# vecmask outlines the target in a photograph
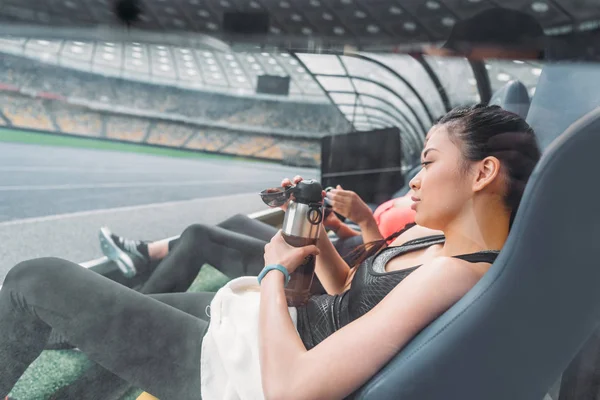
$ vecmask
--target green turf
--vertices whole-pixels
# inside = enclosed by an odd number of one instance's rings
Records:
[[[257,161],[255,160],[241,157],[225,155],[204,153],[173,148],[173,149],[130,143],[93,139],[88,138],[37,132],[29,132],[4,128],[0,128],[0,142],[27,143],[27,144],[46,145],[104,150],[130,152],[173,157],[184,158],[209,158],[234,159],[249,161]]]
[[[74,381],[86,368],[90,362],[84,354],[74,351],[62,350],[60,351],[44,351],[28,369],[13,389],[10,395],[19,400],[45,400],[58,389]],[[198,276],[188,291],[216,291],[230,279],[214,268],[208,265],[202,268]],[[137,389],[132,389],[120,400],[135,400],[142,391]]]

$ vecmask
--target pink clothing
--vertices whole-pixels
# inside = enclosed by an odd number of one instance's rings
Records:
[[[415,218],[415,211],[407,207],[398,208],[393,206],[396,199],[392,199],[380,205],[374,212],[374,217],[379,229],[381,235],[385,238],[398,231],[404,228],[405,224],[413,223]]]

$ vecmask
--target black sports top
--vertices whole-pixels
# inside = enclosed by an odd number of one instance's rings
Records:
[[[403,254],[425,248],[432,245],[444,243],[445,239],[444,235],[435,235],[409,241],[400,246],[386,248],[369,258],[359,265],[352,282],[350,289],[339,295],[320,295],[311,297],[306,305],[298,308],[297,328],[303,342],[307,349],[311,349],[337,330],[365,314],[373,308],[406,277],[420,266],[389,272],[385,272],[385,266],[390,260]],[[454,257],[473,263],[482,262],[493,263],[498,255],[498,251],[483,251]]]

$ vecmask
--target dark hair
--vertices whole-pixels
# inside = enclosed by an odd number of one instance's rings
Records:
[[[496,105],[488,106],[481,104],[468,107],[457,107],[438,120],[437,125],[449,124],[450,139],[457,138],[463,150],[464,158],[468,161],[479,161],[489,156],[494,156],[499,160],[507,178],[507,185],[505,197],[505,204],[512,211],[510,222],[511,226],[521,200],[527,182],[540,157],[541,153],[533,130],[523,118]]]
[[[499,160],[506,175],[507,186],[504,200],[507,207],[511,210],[510,225],[512,226],[513,220],[520,203],[527,182],[541,154],[534,132],[524,119],[495,105],[489,106],[481,104],[471,106],[459,107],[452,110],[438,120],[436,125],[448,124],[450,139],[458,139],[458,144],[462,149],[465,160],[464,167],[466,171],[469,161],[479,161],[489,156],[494,156]],[[351,258],[355,267],[374,254],[415,224],[411,224],[386,238],[360,246],[351,253]]]

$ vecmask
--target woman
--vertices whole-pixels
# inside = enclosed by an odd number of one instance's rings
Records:
[[[505,242],[526,183],[540,155],[533,131],[521,118],[498,107],[477,106],[452,110],[429,131],[422,157],[423,168],[411,182],[417,226],[402,233],[391,246],[351,269],[323,235],[317,245],[300,248],[289,247],[278,233],[264,249],[265,273],[260,286],[259,332],[260,382],[256,382],[267,399],[289,399],[343,398],[361,386],[395,355],[415,335],[467,293],[486,272]],[[131,290],[64,260],[40,259],[22,263],[10,270],[0,294],[0,395],[6,395],[26,368],[42,351],[52,329],[62,333],[93,360],[122,378],[164,400],[199,398],[202,372],[204,390],[208,389],[217,370],[200,368],[202,338],[209,327],[205,309],[214,295],[206,293],[187,293],[146,296]],[[310,298],[309,305],[297,309],[297,329],[294,324],[284,298],[285,273],[293,272],[308,254],[317,254],[317,274],[329,294]]]

